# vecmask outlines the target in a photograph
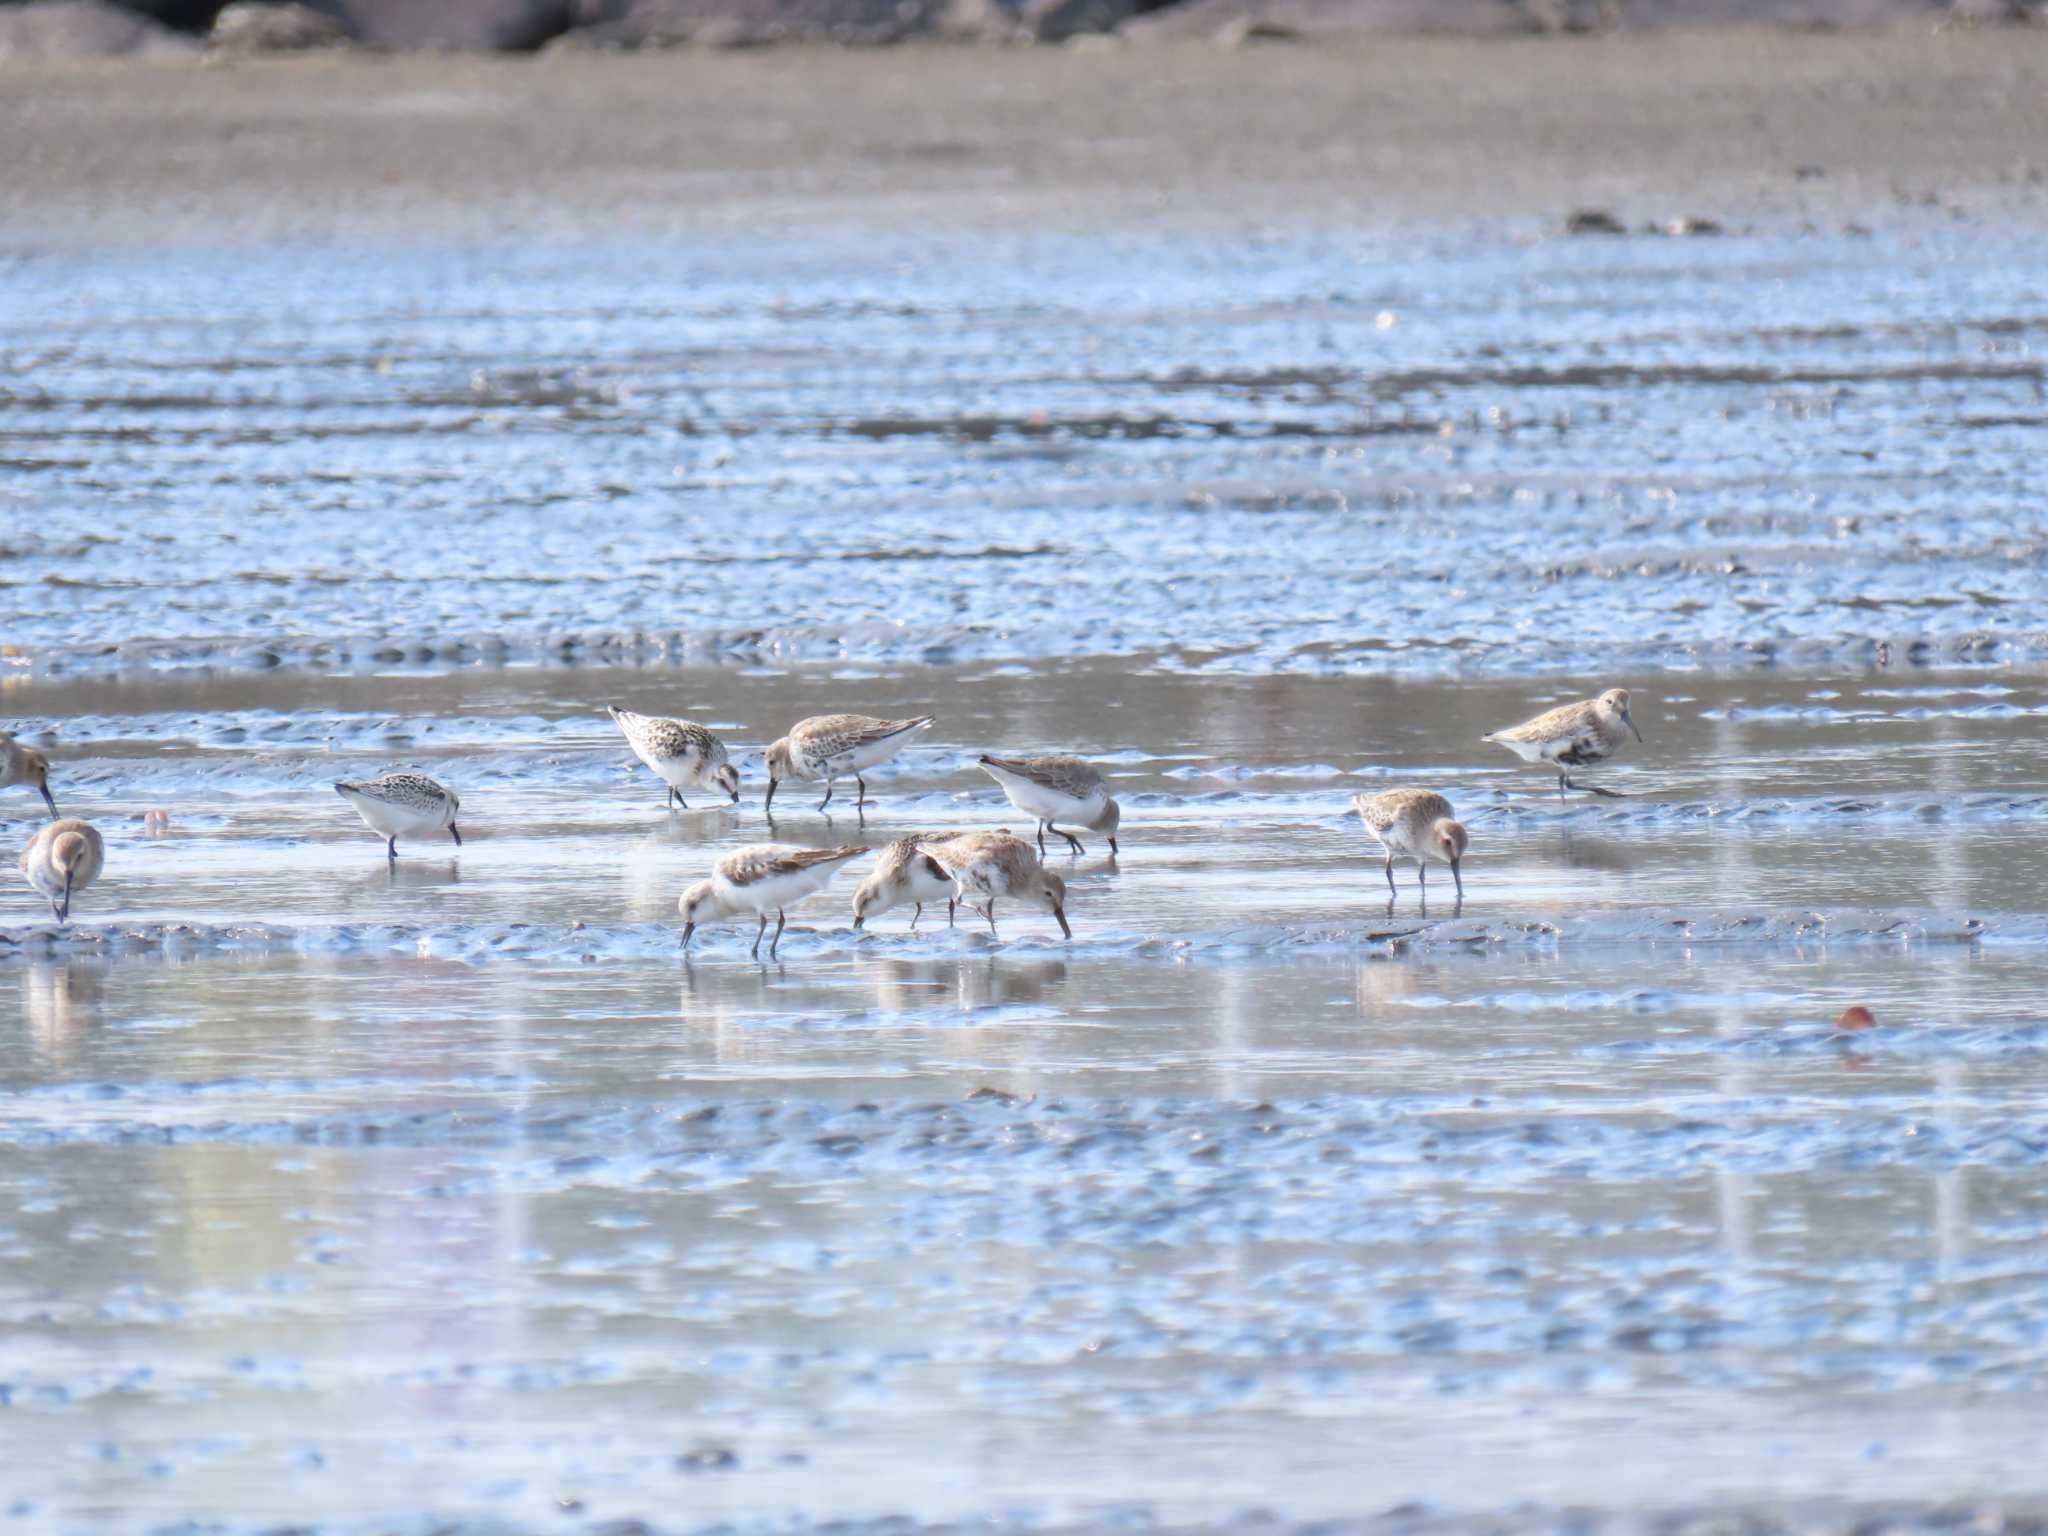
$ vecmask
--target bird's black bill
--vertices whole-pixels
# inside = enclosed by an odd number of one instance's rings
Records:
[[[1458,901],[1462,903],[1462,880],[1459,860],[1452,860],[1451,865]]]
[[[855,931],[861,931],[864,926],[864,916],[857,914],[853,920],[852,926]]]
[[[62,899],[57,914],[60,922],[68,922],[68,912],[72,891],[72,874],[67,869]]]
[[[771,806],[779,784],[779,780],[771,779],[764,800],[764,812]]]
[[[688,949],[696,924],[692,923],[686,923],[682,936],[682,948]]]
[[[1069,922],[1064,913],[1063,907],[1056,906],[1052,911],[1058,922],[1064,937],[1071,940],[1072,932]]]
[[[57,818],[59,814],[53,797],[47,786],[43,784],[40,788],[41,795],[49,809],[50,815],[53,820]]]
[[[1645,740],[1629,715],[1624,714],[1622,718],[1640,744]]]

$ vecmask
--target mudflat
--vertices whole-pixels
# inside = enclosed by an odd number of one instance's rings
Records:
[[[1507,220],[1552,226],[1578,205],[1610,206],[1626,224],[1690,217],[1798,222],[1935,202],[1964,217],[1999,211],[2038,215],[2048,185],[2048,30],[1917,28],[1851,35],[1776,32],[1494,40],[1411,38],[1225,48],[1206,42],[1048,49],[900,48],[501,58],[340,56],[235,62],[100,63],[0,75],[0,133],[10,147],[0,209],[14,240],[144,241],[339,236],[595,239],[836,224],[1062,230]]]

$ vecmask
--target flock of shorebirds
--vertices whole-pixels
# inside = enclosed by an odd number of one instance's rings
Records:
[[[891,842],[853,896],[853,927],[897,906],[913,904],[913,929],[927,901],[947,900],[949,923],[962,902],[994,926],[997,900],[1036,904],[1049,911],[1069,939],[1065,882],[1044,864],[1047,834],[1064,839],[1074,857],[1086,849],[1072,828],[1104,834],[1114,855],[1121,810],[1095,766],[1069,754],[1010,759],[984,755],[978,759],[1016,809],[1037,821],[1036,843],[1003,830],[909,835]],[[841,868],[873,850],[857,843],[824,850],[772,843],[745,846],[717,860],[709,878],[691,885],[678,900],[685,949],[699,925],[751,914],[759,919],[752,955],[758,956],[770,913],[777,919],[768,953],[774,958],[790,906],[824,888]],[[783,781],[825,782],[820,812],[832,805],[838,778],[854,779],[856,809],[867,805],[864,773],[896,757],[934,718],[884,719],[837,713],[803,720],[766,749],[767,809]],[[64,923],[73,898],[96,880],[105,862],[102,835],[86,820],[58,817],[45,754],[0,733],[0,788],[26,784],[39,790],[52,816],[19,857],[22,874]],[[1565,705],[1483,738],[1558,771],[1558,787],[1612,796],[1613,791],[1572,782],[1571,771],[1611,758],[1631,732],[1639,742],[1627,690],[1615,688],[1594,699]],[[1383,852],[1391,899],[1396,859],[1414,858],[1421,890],[1431,859],[1449,864],[1460,902],[1468,834],[1443,794],[1406,788],[1354,796],[1354,809]],[[738,804],[741,779],[724,742],[702,724],[608,709],[636,756],[666,784],[665,804],[686,806],[684,790],[718,790]],[[397,838],[446,831],[460,847],[457,794],[422,773],[398,772],[333,786],[397,859]]]

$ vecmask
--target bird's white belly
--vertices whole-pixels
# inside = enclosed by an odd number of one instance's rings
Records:
[[[793,906],[824,887],[836,870],[829,869],[822,872],[813,869],[768,877],[745,886],[730,886],[731,905],[757,912],[775,911]]]
[[[820,760],[819,774],[813,776],[855,774],[892,759],[906,744],[911,733],[906,733],[854,747]]]
[[[641,753],[641,761],[673,788],[680,789],[700,786],[702,781],[697,753],[686,753],[675,757],[657,758]]]
[[[446,825],[440,810],[424,810],[377,800],[358,794],[351,793],[348,800],[372,829],[387,837],[442,829]]]
[[[1098,793],[1085,798],[1078,798],[1030,782],[1011,779],[1005,783],[1006,794],[1014,806],[1042,819],[1088,824],[1101,815],[1106,805],[1106,794]]]

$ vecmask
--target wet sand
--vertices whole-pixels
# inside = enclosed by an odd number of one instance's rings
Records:
[[[2000,34],[1026,53],[800,53],[628,60],[334,60],[8,76],[0,410],[0,707],[54,762],[58,804],[109,832],[109,866],[61,937],[25,886],[0,888],[0,1503],[28,1529],[671,1530],[1113,1529],[1345,1519],[1374,1531],[2037,1529],[2048,1225],[2040,1085],[2048,910],[2036,873],[2048,799],[2036,495],[2048,341],[2038,190],[2041,38]],[[773,836],[828,843],[1010,820],[974,755],[1067,748],[1101,760],[1126,804],[1122,855],[1070,861],[1075,942],[1020,912],[1000,935],[895,911],[852,934],[849,878],[793,914],[779,965],[755,964],[738,923],[677,949],[675,895],[724,850],[761,837],[759,747],[803,713],[937,713],[938,730],[876,779],[865,828],[780,798]],[[1616,681],[1636,688],[1646,736],[1596,776],[1628,798],[1564,802],[1481,732]],[[1347,798],[1407,780],[1445,787],[1474,826],[1463,911],[1387,890]],[[742,751],[747,803],[672,813],[599,711],[605,702],[705,719]],[[328,784],[405,765],[461,791],[465,846],[420,840],[392,867]],[[1539,238],[1580,203],[1728,222],[1721,240]],[[0,854],[41,821],[22,787],[0,794]]]
[[[1501,221],[1543,228],[1581,204],[1609,206],[1631,223],[1697,216],[1788,225],[1935,204],[1961,215],[2040,215],[2048,189],[2048,29],[1914,29],[1868,35],[1773,33],[1513,40],[1396,39],[1228,50],[1209,43],[1026,50],[920,47],[614,57],[285,59],[236,63],[105,64],[8,73],[0,90],[0,140],[10,145],[0,204],[10,239],[233,242],[256,238],[592,240],[825,226],[1052,231]]]

